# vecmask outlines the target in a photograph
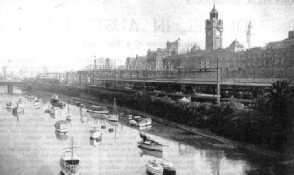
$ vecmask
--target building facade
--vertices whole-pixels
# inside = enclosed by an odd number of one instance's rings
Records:
[[[94,60],[94,69],[116,69],[117,67],[116,59],[106,58],[98,58]]]
[[[167,49],[163,49],[159,48],[155,51],[152,51],[149,49],[146,56],[147,65],[147,69],[152,70],[162,70],[164,69],[163,62],[163,57],[164,59],[167,55],[168,57],[168,53]]]
[[[269,48],[276,49],[283,48],[287,48],[291,46],[294,46],[294,31],[289,31],[288,36],[288,38],[284,40],[275,42],[270,42],[268,45]]]
[[[135,58],[131,58],[131,57],[126,58],[125,68],[127,69],[138,70],[145,70],[147,67],[146,57],[144,56],[139,56],[137,54]]]

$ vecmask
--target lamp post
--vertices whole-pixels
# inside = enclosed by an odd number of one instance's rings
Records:
[[[217,105],[220,106],[220,78],[219,63],[219,59],[217,59]]]

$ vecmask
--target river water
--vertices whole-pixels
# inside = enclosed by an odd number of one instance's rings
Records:
[[[86,116],[87,121],[83,122],[81,119],[81,112],[79,107],[72,105],[63,109],[58,111],[54,118],[44,111],[49,104],[49,100],[52,94],[45,92],[36,92],[34,95],[43,100],[40,110],[33,107],[32,100],[26,99],[25,106],[25,112],[17,116],[13,115],[11,111],[7,110],[5,104],[10,101],[15,103],[19,97],[27,95],[20,90],[14,89],[15,95],[8,95],[5,87],[0,87],[1,102],[0,123],[0,174],[6,175],[55,175],[60,174],[60,168],[59,164],[60,158],[65,148],[71,146],[71,138],[73,138],[74,146],[80,147],[74,150],[81,157],[81,173],[84,175],[92,174],[111,175],[146,175],[146,170],[145,165],[148,160],[155,160],[160,161],[162,157],[172,162],[177,170],[177,175],[190,175],[194,174],[207,175],[216,175],[223,174],[227,175],[256,174],[276,174],[276,172],[287,174],[293,172],[291,162],[280,162],[271,158],[244,151],[231,145],[221,143],[215,140],[207,138],[154,122],[151,128],[142,131],[155,140],[165,145],[162,153],[139,149],[137,143],[140,139],[138,128],[132,127],[127,124],[127,118],[120,118],[118,125],[114,125],[102,120],[94,119],[83,110],[83,116]],[[57,120],[64,119],[69,112],[73,117],[70,126],[70,132],[66,135],[56,134],[54,125]],[[89,131],[93,126],[100,127],[104,124],[106,128],[101,130],[103,134],[101,143],[95,146],[89,139],[90,135]],[[108,131],[111,128],[115,130],[112,132]]]

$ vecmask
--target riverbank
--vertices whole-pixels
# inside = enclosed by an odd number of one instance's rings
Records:
[[[160,122],[170,126],[176,127],[186,131],[219,141],[231,145],[235,145],[236,147],[258,153],[264,155],[277,158],[292,158],[294,157],[288,154],[286,156],[285,154],[265,149],[252,144],[241,142],[226,138],[208,130],[190,126],[176,122],[172,121],[162,117],[158,117],[158,115],[150,114],[146,112],[146,103],[150,103],[150,101],[144,101],[142,94],[125,94],[114,92],[98,91],[81,90],[81,88],[76,89],[72,87],[69,89],[63,89],[66,87],[62,86],[62,87],[47,88],[47,91],[58,93],[65,94],[73,96],[78,100],[83,101],[89,101],[96,104],[98,103],[98,99],[105,105],[107,104],[108,107],[112,107],[113,103],[113,98],[117,98],[117,105],[120,106],[120,110],[127,111],[129,110],[125,107],[136,107],[140,106],[141,109],[143,106],[143,110],[137,110],[136,108],[130,108],[138,115],[153,118],[154,121]],[[148,104],[150,111],[150,106],[152,105],[153,111],[150,113],[161,113],[154,106],[154,98],[153,100],[153,104]],[[157,106],[158,108],[161,106]],[[91,96],[88,95],[91,94]]]

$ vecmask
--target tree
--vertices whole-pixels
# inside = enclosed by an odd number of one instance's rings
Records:
[[[285,129],[289,129],[287,125],[291,124],[291,120],[292,118],[290,110],[292,109],[292,106],[293,88],[289,86],[291,85],[290,81],[282,80],[284,81],[278,81],[272,84],[272,87],[266,89],[266,96],[265,94],[266,102],[273,116],[272,121],[275,126],[276,124],[276,127],[280,127]]]

